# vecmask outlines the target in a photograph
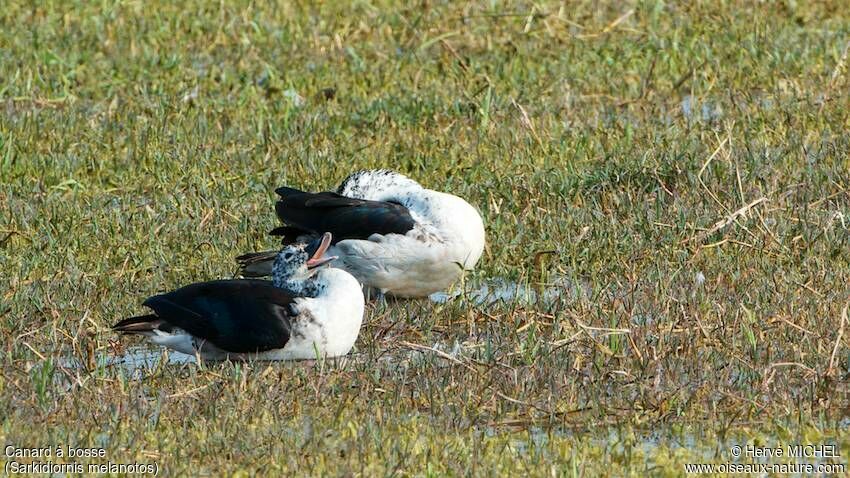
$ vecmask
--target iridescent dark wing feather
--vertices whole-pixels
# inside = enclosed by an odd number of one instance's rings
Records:
[[[192,284],[170,292],[150,297],[143,304],[155,312],[155,319],[184,330],[195,337],[207,340],[222,350],[235,353],[250,353],[282,348],[288,341],[291,333],[292,305],[294,298],[282,289],[274,287],[271,282],[258,280],[220,280]],[[131,326],[139,327],[131,318],[116,324],[113,328],[120,331],[132,332]]]
[[[288,235],[300,231],[306,233],[316,233],[331,232],[333,236],[333,243],[348,239],[366,239],[373,234],[405,234],[413,228],[415,223],[407,208],[398,203],[385,201],[371,201],[346,197],[333,192],[310,193],[287,187],[280,187],[276,191],[280,198],[276,204],[277,215],[286,226],[281,232]]]

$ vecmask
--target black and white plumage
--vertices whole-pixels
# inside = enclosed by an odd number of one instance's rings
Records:
[[[192,284],[168,293],[152,296],[143,303],[155,313],[122,320],[112,327],[117,332],[146,335],[152,342],[186,354],[197,354],[206,359],[241,359],[282,360],[340,356],[348,353],[356,340],[363,318],[364,300],[360,284],[348,273],[339,269],[322,266],[336,257],[323,257],[331,243],[331,234],[325,233],[314,241],[286,246],[275,256],[272,281],[254,280],[219,280]]]
[[[464,269],[472,269],[482,255],[485,243],[484,226],[478,211],[466,201],[456,196],[428,189],[401,174],[386,170],[368,170],[352,174],[333,192],[308,193],[287,186],[275,190],[280,197],[276,205],[276,213],[284,225],[271,232],[276,235],[284,235],[284,244],[310,240],[323,230],[334,234],[334,243],[329,252],[339,258],[337,266],[349,272],[366,286],[390,295],[402,297],[422,297],[446,288],[458,278]],[[273,252],[259,252],[238,257],[245,276],[260,277],[270,274]]]

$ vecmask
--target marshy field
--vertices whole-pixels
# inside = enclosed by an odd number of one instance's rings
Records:
[[[850,455],[850,80],[850,9],[844,1],[411,2],[117,1],[7,1],[0,11],[0,407],[4,465],[48,459],[10,457],[9,447],[70,447],[103,450],[101,458],[49,457],[53,463],[152,464],[163,475],[519,476],[682,475],[689,463],[750,463],[760,459],[730,454],[734,446],[834,445],[839,455],[804,459],[819,465],[846,464]],[[114,334],[108,327],[119,319],[141,313],[143,298],[195,281],[234,277],[238,253],[275,247],[274,188],[285,184],[314,191],[331,189],[355,169],[394,168],[430,187],[464,197],[481,211],[489,242],[479,265],[450,290],[427,299],[370,302],[354,352],[344,359],[288,363],[202,362]]]

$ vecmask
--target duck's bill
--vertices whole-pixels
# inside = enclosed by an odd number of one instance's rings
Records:
[[[331,233],[327,232],[320,237],[310,243],[307,248],[307,252],[311,254],[311,255],[306,264],[309,269],[315,268],[330,262],[337,258],[336,256],[324,256],[324,255],[330,246],[332,238]]]
[[[307,265],[308,269],[313,269],[328,263],[338,258],[338,256],[326,256],[319,259],[314,259],[308,260]]]

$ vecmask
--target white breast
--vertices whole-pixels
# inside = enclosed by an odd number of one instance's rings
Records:
[[[354,345],[362,323],[365,305],[364,297],[360,285],[352,275],[342,270],[334,268],[327,268],[318,273],[317,281],[325,286],[318,297],[296,299],[296,307],[299,312],[298,317],[293,321],[290,339],[283,349],[259,354],[258,358],[272,360],[313,359],[320,357],[334,357],[346,355]]]

